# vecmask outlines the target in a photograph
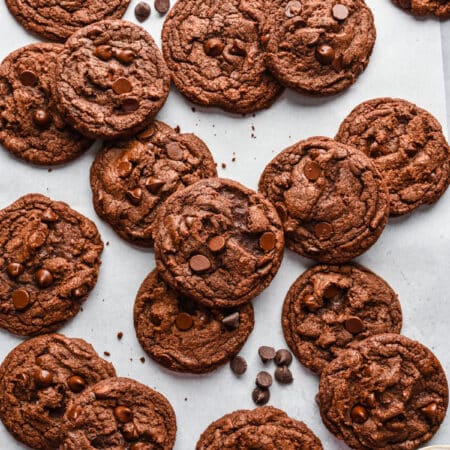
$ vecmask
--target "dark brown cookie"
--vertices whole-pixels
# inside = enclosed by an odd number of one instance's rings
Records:
[[[56,90],[59,102],[58,107],[67,121],[83,134],[90,137],[110,139],[133,134],[148,125],[162,107],[169,92],[170,80],[168,70],[160,52],[153,39],[143,28],[129,22],[120,20],[106,20],[86,27],[73,34],[66,42],[64,51],[58,56],[56,72]]]
[[[284,245],[284,239],[281,222],[273,206],[259,194],[234,181],[215,178],[200,181],[172,195],[161,207],[155,222],[156,226],[154,235],[155,255],[158,270],[167,283],[179,292],[210,308],[234,308],[251,300],[267,287],[277,272],[281,263]]]
[[[386,225],[389,211],[389,197],[385,183],[371,160],[363,153],[351,146],[342,144],[325,137],[313,137],[288,147],[272,160],[264,170],[259,183],[259,189],[276,207],[283,222],[286,235],[286,245],[292,250],[306,257],[328,263],[339,263],[348,261],[360,255],[375,243]]]
[[[201,179],[217,176],[216,166],[209,150],[200,138],[192,134],[182,134],[162,122],[156,121],[143,132],[132,138],[107,144],[97,155],[91,169],[91,184],[94,205],[98,215],[108,222],[121,237],[137,245],[148,247],[153,246],[152,235],[153,225],[158,209],[168,196],[174,192]]]
[[[319,374],[330,361],[334,359],[341,350],[350,344],[364,339],[373,335],[385,333],[399,333],[402,325],[402,311],[397,295],[385,281],[364,267],[354,264],[338,266],[318,265],[308,270],[299,277],[290,288],[285,300],[282,315],[282,325],[285,338],[289,346],[302,364]]]
[[[63,119],[57,110],[52,90],[57,56],[63,49],[63,45],[55,44],[42,43],[25,46],[11,53],[0,65],[0,143],[14,155],[24,160],[35,164],[48,165],[65,163],[77,157],[91,145],[92,141],[84,137],[64,123]]]
[[[5,0],[10,11],[21,24],[25,28],[39,36],[52,41],[64,41],[73,33],[77,30],[92,23],[105,19],[119,18],[123,16],[128,6],[130,0],[73,0],[67,1],[13,0]]]
[[[449,0],[393,0],[393,2],[402,8],[414,15],[419,16],[434,15],[442,19],[446,19],[450,18],[450,4]]]
[[[354,146],[371,157],[387,183],[390,194],[390,215],[400,215],[408,213],[424,204],[431,204],[437,201],[447,188],[450,181],[450,149],[443,134],[441,126],[430,113],[405,100],[388,98],[378,98],[360,104],[351,112],[343,122],[336,137],[337,140]]]
[[[32,448],[45,450],[58,448],[64,436],[62,429],[63,416],[69,403],[88,387],[103,379],[115,376],[115,371],[112,365],[99,357],[91,345],[80,339],[75,339],[56,334],[37,337],[24,342],[12,350],[5,359],[0,368],[0,418],[15,438]]]
[[[320,441],[304,423],[291,418],[283,411],[269,406],[248,410],[239,410],[226,415],[214,422],[202,433],[195,450],[199,450],[248,449],[307,450],[322,450],[323,448]]]
[[[0,327],[19,335],[33,335],[46,333],[55,330],[77,313],[96,282],[101,261],[100,256],[103,249],[103,245],[95,224],[62,202],[57,202],[39,194],[27,194],[0,212]]]
[[[351,448],[359,450],[373,449],[394,450],[408,450],[418,448],[435,434],[445,416],[448,404],[448,386],[445,374],[439,362],[432,352],[421,344],[406,337],[396,334],[384,334],[371,337],[340,353],[322,372],[318,400],[323,421],[328,428],[336,437],[345,441]]]
[[[252,0],[244,2],[237,0],[187,0],[177,2],[166,19],[162,33],[162,41],[164,57],[171,71],[172,79],[180,92],[190,100],[203,106],[216,106],[233,113],[250,113],[270,106],[281,93],[283,88],[266,69],[259,39],[259,21],[262,17],[263,0]]]
[[[249,303],[234,310],[224,311],[215,311],[204,308],[176,293],[164,282],[155,270],[149,274],[139,289],[134,307],[134,323],[138,339],[145,351],[156,361],[169,369],[181,372],[198,373],[210,372],[228,361],[238,353],[246,341],[254,326],[253,306]]]
[[[65,430],[68,436],[59,450],[92,450],[100,448],[105,449],[140,450],[170,450],[174,447],[176,432],[176,421],[175,414],[170,404],[164,396],[144,385],[128,378],[111,378],[100,382],[87,390],[74,401],[68,409],[66,416]]]
[[[336,94],[352,85],[367,66],[376,39],[376,32],[372,13],[363,0],[276,0],[267,3],[267,20],[263,28],[262,40],[265,45],[267,65],[276,78],[285,85],[305,94],[323,96]]]

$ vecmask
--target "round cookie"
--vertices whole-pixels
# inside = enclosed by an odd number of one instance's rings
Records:
[[[108,18],[113,19],[117,19],[123,16],[128,6],[130,0],[72,0],[69,2],[62,2],[34,0],[5,0],[10,11],[21,24],[23,27],[41,37],[49,40],[63,42],[72,34],[80,28],[84,27],[92,23]]]
[[[0,211],[0,327],[20,336],[41,334],[56,330],[77,313],[96,283],[101,262],[100,256],[104,246],[94,223],[62,202],[57,202],[39,194],[29,194],[22,197],[6,208]]]
[[[0,143],[14,155],[28,162],[43,165],[51,165],[65,163],[74,159],[90,147],[92,141],[82,136],[77,132],[66,125],[56,107],[55,99],[52,92],[57,55],[62,51],[63,46],[59,44],[41,43],[25,46],[11,53],[0,65]]]
[[[115,371],[112,365],[99,357],[91,345],[83,340],[70,338],[56,334],[50,334],[29,339],[12,350],[5,359],[0,368],[0,418],[15,438],[34,449],[57,449],[64,437],[62,429],[63,415],[69,403],[88,387],[103,379],[115,376]]]
[[[447,0],[393,0],[394,3],[414,15],[419,16],[434,15],[442,19],[446,19],[450,18],[450,2]]]
[[[252,0],[248,3],[237,0],[226,0],[218,2],[214,0],[184,0],[176,3],[167,17],[162,32],[162,46],[164,56],[172,75],[172,79],[179,91],[192,102],[206,106],[215,106],[234,113],[250,113],[270,106],[284,89],[265,68],[264,57],[259,38],[259,25],[263,12],[263,0]]]
[[[108,143],[97,155],[91,169],[91,184],[94,206],[98,215],[108,222],[120,236],[134,244],[146,247],[153,246],[152,235],[153,225],[158,209],[168,196],[174,192],[201,179],[217,176],[216,166],[209,150],[203,142],[193,134],[182,134],[162,122],[155,121],[143,132],[131,139]]]
[[[169,93],[170,81],[169,73],[163,58],[152,37],[142,28],[130,22],[119,20],[106,20],[88,26],[74,33],[65,44],[65,48],[58,58],[56,73],[56,91],[59,101],[58,106],[65,119],[80,132],[89,137],[109,139],[131,135],[142,129],[151,122],[164,103]]]
[[[385,281],[369,270],[359,265],[351,264],[338,266],[318,265],[306,271],[292,285],[285,299],[282,315],[282,325],[285,338],[289,346],[301,363],[319,375],[326,365],[336,357],[339,352],[348,345],[376,334],[391,333],[399,333],[402,325],[402,311],[397,295]]]
[[[238,353],[246,341],[254,326],[254,314],[251,302],[234,310],[224,311],[215,311],[204,308],[176,293],[164,282],[155,270],[148,275],[139,289],[134,307],[134,323],[138,340],[146,352],[156,361],[171,370],[192,373],[206,373],[212,371],[229,360]]]
[[[322,450],[323,448],[320,441],[304,423],[291,418],[283,411],[269,406],[248,410],[239,410],[224,416],[211,424],[203,433],[197,443],[196,450],[221,450],[225,448],[234,449],[256,449],[315,450]]]
[[[405,100],[388,98],[378,98],[360,104],[351,112],[343,122],[336,137],[338,141],[354,146],[371,157],[387,183],[390,194],[390,215],[400,215],[408,213],[424,204],[431,204],[437,201],[447,188],[450,181],[450,149],[443,134],[441,126],[435,118],[426,111]]]
[[[85,392],[76,399],[68,409],[64,428],[67,434],[66,439],[59,450],[92,450],[100,448],[131,450],[151,449],[170,450],[174,447],[177,426],[174,412],[170,404],[164,396],[144,385],[134,380],[126,378],[110,378],[99,383]]]
[[[361,449],[374,448],[386,450],[399,450],[416,449],[431,438],[438,429],[445,416],[448,404],[448,386],[445,374],[439,362],[430,350],[421,344],[406,337],[395,334],[383,334],[371,337],[342,352],[322,371],[318,399],[322,419],[330,431],[338,438],[344,440],[352,449]]]
[[[304,94],[319,96],[324,96],[337,94],[352,85],[367,66],[376,38],[376,33],[372,12],[363,0],[276,0],[268,3],[267,19],[262,31],[262,40],[265,45],[267,67],[281,83]]]
[[[286,235],[286,245],[292,250],[306,257],[325,263],[339,263],[348,261],[360,255],[375,243],[386,225],[389,211],[389,196],[385,182],[371,160],[363,153],[349,145],[342,144],[326,137],[313,137],[297,143],[283,151],[268,164],[260,178],[259,189],[276,207],[283,222]]]
[[[234,308],[247,302],[254,298],[268,286],[278,270],[282,259],[284,244],[282,225],[274,207],[261,195],[232,180],[214,178],[200,181],[172,195],[161,207],[155,222],[154,244],[157,267],[163,279],[180,293],[210,308]]]

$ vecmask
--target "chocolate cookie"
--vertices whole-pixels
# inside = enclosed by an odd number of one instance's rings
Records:
[[[383,334],[371,337],[342,352],[322,371],[318,400],[323,421],[330,431],[354,449],[377,449],[390,450],[415,449],[430,439],[437,430],[444,418],[448,404],[448,387],[445,374],[439,362],[432,352],[421,344],[406,337],[395,334]]]
[[[342,144],[325,137],[311,137],[286,149],[273,159],[262,174],[258,188],[276,207],[283,221],[287,246],[292,250],[306,257],[328,263],[339,263],[347,261],[360,255],[375,243],[386,225],[389,211],[389,195],[384,181],[371,160],[363,153],[351,146]]]
[[[367,101],[357,106],[343,122],[336,137],[340,141],[354,146],[371,157],[387,183],[390,194],[390,215],[400,215],[408,213],[424,204],[431,204],[437,201],[447,188],[450,181],[450,149],[443,134],[441,126],[431,114],[415,105],[404,100],[388,98],[380,98]]]
[[[59,98],[58,107],[67,121],[83,134],[90,137],[110,139],[133,134],[149,124],[163,105],[168,95],[170,82],[169,74],[161,54],[152,37],[142,28],[129,22],[120,20],[106,20],[86,27],[73,34],[66,42],[64,51],[59,55],[56,70],[56,91]]]
[[[96,283],[100,264],[100,256],[103,249],[103,245],[95,224],[62,202],[57,202],[39,194],[27,194],[0,212],[0,327],[21,336],[41,334],[56,330],[65,322],[77,314],[81,306]]]
[[[176,431],[176,421],[175,414],[170,404],[164,396],[144,385],[128,378],[111,378],[100,382],[80,395],[71,405],[67,412],[65,427],[68,436],[59,450],[92,450],[100,448],[105,449],[140,450],[148,449],[171,450],[174,446]]]
[[[385,281],[364,267],[355,264],[338,266],[318,265],[308,270],[297,279],[290,289],[285,300],[282,315],[282,326],[287,343],[302,364],[319,374],[330,361],[334,359],[341,350],[350,344],[364,339],[373,335],[391,332],[400,333],[402,323],[402,314],[397,295]]]
[[[352,85],[367,66],[375,42],[376,32],[372,13],[363,0],[282,0],[267,2],[268,7],[267,20],[264,26],[262,40],[265,45],[267,65],[276,78],[285,85],[302,93],[321,96],[337,94]]]
[[[320,441],[304,423],[288,417],[286,413],[273,407],[266,406],[250,410],[239,410],[226,415],[214,422],[202,433],[195,450],[248,449],[319,450],[323,449]]]
[[[83,340],[70,338],[55,333],[28,340],[16,347],[8,354],[0,368],[0,418],[15,438],[32,448],[45,450],[57,448],[65,436],[61,428],[63,415],[69,403],[88,387],[103,379],[115,376],[115,371],[112,365],[99,357],[91,345]]]
[[[200,181],[172,195],[162,206],[155,221],[154,245],[157,267],[163,279],[176,290],[210,308],[234,308],[251,300],[267,287],[277,272],[281,263],[284,245],[284,239],[281,222],[273,206],[259,194],[234,181],[216,178]]]
[[[190,100],[203,106],[216,106],[233,113],[250,113],[270,106],[281,93],[283,88],[266,69],[259,39],[259,23],[263,14],[263,0],[252,0],[245,2],[238,0],[184,0],[176,3],[166,19],[162,33],[163,54],[171,72],[172,79],[179,91]]]
[[[109,18],[119,18],[123,16],[128,6],[130,0],[73,0],[67,1],[13,0],[5,0],[10,11],[21,24],[26,29],[46,39],[53,41],[65,41],[69,36],[80,28],[101,20]]]
[[[450,4],[449,0],[393,0],[393,2],[402,8],[408,11],[412,14],[418,16],[434,15],[442,19],[446,19],[450,18]]]
[[[106,144],[96,157],[91,169],[91,183],[94,205],[98,215],[111,224],[115,231],[123,238],[137,245],[148,247],[153,245],[152,237],[153,223],[159,207],[170,194],[201,179],[218,176],[211,153],[201,139],[192,134],[182,134],[162,122],[155,121],[142,133],[130,139]]]
[[[48,165],[65,163],[77,157],[91,145],[92,141],[83,137],[65,123],[57,110],[52,91],[57,56],[63,49],[63,45],[55,44],[42,43],[28,45],[13,52],[0,64],[0,143],[14,155],[24,160],[35,164]]]
[[[246,341],[254,326],[253,306],[249,303],[234,310],[224,311],[215,311],[204,308],[176,293],[164,282],[155,270],[148,275],[139,289],[134,307],[134,323],[138,339],[145,351],[156,361],[169,369],[181,372],[198,373],[204,373],[212,371],[229,360],[238,353]]]

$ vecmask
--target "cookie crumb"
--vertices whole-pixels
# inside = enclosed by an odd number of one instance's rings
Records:
[[[196,112],[196,108],[195,107],[191,107],[192,112],[196,113],[194,112]]]
[[[222,169],[226,169],[227,165],[226,167],[226,163],[222,162],[221,165]]]
[[[110,244],[110,243],[108,240],[106,243],[106,246],[109,246]]]
[[[179,125],[178,124],[175,128],[175,131],[178,133],[180,133],[181,130]]]
[[[118,332],[117,335],[117,339],[120,340],[123,338],[123,332]]]
[[[110,352],[106,351],[104,351],[104,355],[108,357],[111,355]]]
[[[143,357],[141,357],[140,360],[143,365],[145,362],[145,358]]]
[[[232,162],[235,162],[236,161],[236,157],[233,157],[232,160]]]
[[[50,173],[54,170],[51,168],[50,168],[48,169],[48,173]]]

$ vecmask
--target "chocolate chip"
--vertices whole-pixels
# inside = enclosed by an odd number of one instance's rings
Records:
[[[192,256],[189,261],[189,265],[192,270],[193,271],[199,273],[205,272],[211,268],[211,262],[206,256],[199,254],[196,255]]]
[[[134,9],[136,19],[140,22],[144,22],[149,17],[151,13],[151,9],[149,4],[145,2],[141,2],[136,5],[135,10]]]
[[[131,64],[134,60],[135,59],[135,55],[133,51],[128,49],[120,49],[122,50],[118,50],[114,51],[114,55],[116,59],[125,64]]]
[[[322,239],[326,239],[330,238],[333,233],[333,229],[331,225],[327,222],[320,222],[314,225],[314,232],[317,237],[322,240]]]
[[[342,21],[348,18],[349,12],[348,8],[344,5],[342,4],[337,4],[333,6],[332,11],[333,17],[337,20]]]
[[[290,351],[286,349],[281,349],[276,352],[275,359],[275,363],[279,366],[289,366],[292,362],[292,355]]]
[[[320,165],[317,162],[313,161],[308,161],[305,165],[303,169],[305,175],[308,180],[313,181],[317,180],[320,176],[322,172]]]
[[[435,419],[437,411],[437,404],[434,402],[426,406],[421,408],[421,412],[425,415],[426,418],[432,421]]]
[[[241,375],[245,373],[247,369],[247,363],[245,359],[240,356],[236,356],[230,360],[230,367],[234,374],[239,375]]]
[[[51,118],[47,111],[42,109],[39,109],[33,112],[33,120],[36,125],[40,127],[46,127],[50,125],[51,119]]]
[[[292,374],[290,370],[287,366],[279,366],[275,371],[275,378],[279,383],[284,384],[289,384],[293,382],[293,378]]]
[[[171,159],[176,161],[180,161],[182,160],[184,155],[182,150],[180,146],[176,143],[175,142],[171,142],[166,146],[167,156]]]
[[[145,185],[148,191],[153,194],[156,195],[163,186],[164,186],[165,182],[157,178],[151,177],[149,177],[146,181]]]
[[[208,247],[212,252],[217,253],[222,251],[225,247],[226,242],[224,237],[222,236],[215,236],[208,241]]]
[[[21,311],[25,309],[29,306],[30,302],[30,296],[28,292],[24,289],[18,289],[12,293],[12,298],[13,304],[16,310]]]
[[[118,78],[112,85],[112,88],[115,93],[121,95],[119,94],[124,94],[132,91],[132,86],[129,80],[125,78],[121,77],[122,78]]]
[[[318,310],[321,306],[313,295],[306,295],[303,300],[303,303],[304,305],[309,311],[314,312]]]
[[[133,418],[133,414],[131,410],[127,407],[123,406],[117,406],[114,410],[114,415],[118,421],[122,423],[126,423],[130,422]]]
[[[224,47],[224,45],[222,41],[218,38],[209,38],[204,44],[204,50],[207,56],[216,57],[221,55],[223,51]]]
[[[24,271],[24,267],[22,264],[18,263],[9,263],[7,267],[7,271],[8,275],[12,278],[16,278],[21,275]]]
[[[101,46],[97,46],[94,52],[94,55],[99,58],[105,61],[109,60],[112,58],[113,54],[112,48],[108,45],[99,45]]]
[[[122,110],[127,113],[130,113],[136,111],[139,107],[139,102],[137,99],[133,98],[124,98],[122,102]]]
[[[285,15],[289,18],[293,17],[301,12],[302,6],[303,5],[299,2],[301,1],[293,0],[295,1],[290,1],[286,6],[285,11]]]
[[[262,389],[258,387],[257,387],[253,390],[252,394],[252,398],[255,404],[259,405],[260,406],[267,404],[270,398],[270,391],[267,389]]]
[[[265,371],[260,371],[262,372],[259,372],[256,378],[256,385],[261,388],[267,389],[271,386],[273,381],[272,377],[269,373]]]
[[[72,290],[72,296],[75,298],[81,298],[85,293],[83,292],[85,291],[80,288],[74,288],[76,289]]]
[[[170,0],[155,0],[154,5],[156,10],[161,14],[166,14],[170,8]]]
[[[133,166],[131,162],[126,160],[122,160],[117,164],[116,169],[119,176],[119,177],[124,178],[128,177],[131,173],[133,169]]]
[[[240,319],[240,317],[239,312],[235,312],[227,316],[222,319],[222,322],[228,329],[233,330],[239,327]]]
[[[33,377],[37,385],[42,388],[46,388],[52,385],[53,383],[53,375],[48,371],[44,369],[38,369],[34,372]]]
[[[20,82],[25,86],[31,86],[29,87],[35,86],[38,82],[38,78],[35,74],[35,73],[31,71],[25,70],[19,76]]]
[[[72,375],[67,381],[67,383],[71,391],[77,393],[83,391],[86,386],[86,382],[85,381],[82,377],[77,375]]]
[[[273,232],[265,232],[260,238],[259,240],[259,244],[261,248],[265,251],[270,251],[274,249],[276,244],[276,238]]]
[[[275,350],[273,347],[265,346],[261,346],[258,351],[258,353],[263,363],[265,363],[274,359],[276,354]]]
[[[359,317],[349,317],[344,323],[346,330],[355,335],[361,333],[364,329],[364,325],[362,321]]]
[[[175,323],[177,327],[180,331],[186,331],[192,328],[193,324],[193,321],[192,316],[186,313],[179,313],[176,318]]]
[[[323,297],[326,299],[330,300],[337,296],[337,295],[341,293],[341,289],[337,286],[333,284],[330,284],[323,292]]]
[[[58,221],[59,217],[51,208],[47,208],[44,212],[41,217],[41,221],[47,223],[53,223],[57,221]]]
[[[137,205],[141,202],[142,196],[142,189],[138,187],[132,190],[127,191],[126,194],[127,197],[131,204]]]
[[[51,286],[54,280],[52,273],[48,270],[44,269],[41,269],[37,271],[35,275],[35,279],[39,287],[44,288]]]
[[[331,46],[324,44],[317,46],[315,53],[316,59],[323,65],[329,65],[333,63],[335,56],[335,52],[334,50]]]
[[[367,420],[369,415],[367,410],[364,406],[360,405],[357,405],[352,408],[351,413],[351,417],[354,422],[359,423],[363,423]]]

